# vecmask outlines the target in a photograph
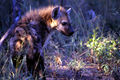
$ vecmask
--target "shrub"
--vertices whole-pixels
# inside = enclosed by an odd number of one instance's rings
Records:
[[[93,33],[92,38],[89,39],[89,41],[87,41],[86,45],[89,49],[90,51],[91,49],[91,55],[92,53],[91,57],[92,56],[94,61],[95,61],[99,64],[101,69],[106,73],[110,73],[114,71],[113,70],[119,67],[118,65],[120,65],[120,58],[119,47],[118,47],[120,44],[120,42],[116,39],[114,39],[110,37],[104,38],[106,37],[100,36],[102,37],[96,37],[98,36],[96,31],[94,29],[93,31],[94,35]]]

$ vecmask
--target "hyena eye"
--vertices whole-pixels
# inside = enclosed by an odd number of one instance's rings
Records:
[[[68,24],[67,22],[62,22],[63,27],[64,26]]]

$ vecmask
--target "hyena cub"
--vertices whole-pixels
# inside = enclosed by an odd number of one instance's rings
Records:
[[[24,55],[26,55],[26,59],[27,67],[28,71],[33,74],[34,77],[38,76],[43,79],[45,79],[44,64],[44,57],[42,52],[42,48],[47,37],[52,31],[57,30],[68,36],[72,35],[74,32],[71,26],[69,19],[69,15],[70,9],[66,10],[63,7],[59,6],[50,6],[45,8],[34,10],[33,10],[27,13],[19,20],[13,33],[9,43],[10,47],[10,52],[12,56],[12,58],[13,64],[15,68],[19,68],[18,67],[22,60]]]

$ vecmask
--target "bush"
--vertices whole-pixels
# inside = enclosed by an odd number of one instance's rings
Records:
[[[105,72],[106,73],[111,73],[114,69],[120,67],[117,65],[120,65],[120,56],[119,49],[118,45],[120,45],[120,41],[116,40],[118,39],[114,39],[110,37],[107,37],[107,38],[100,36],[102,37],[97,37],[97,32],[94,30],[93,29],[94,35],[93,33],[91,40],[90,38],[88,42],[87,40],[86,46],[91,50],[91,55],[92,53],[91,57],[92,56],[94,60],[95,61],[100,65],[100,69],[101,67]]]

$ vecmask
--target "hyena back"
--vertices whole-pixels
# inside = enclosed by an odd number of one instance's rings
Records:
[[[55,30],[57,30],[68,36],[72,35],[74,32],[71,26],[69,19],[69,15],[70,9],[69,10],[65,10],[63,7],[59,6],[50,6],[45,8],[34,10],[33,10],[27,13],[19,20],[10,40],[9,44],[10,46],[10,52],[12,56],[12,59],[14,67],[16,68],[18,67],[17,60],[19,64],[20,62],[20,60],[24,57],[22,56],[26,55],[26,59],[27,67],[28,71],[34,75],[32,76],[38,76],[43,78],[44,79],[45,79],[44,68],[44,57],[41,52],[43,46],[45,41],[46,40],[48,35]],[[18,60],[18,56],[20,56],[19,58]]]

